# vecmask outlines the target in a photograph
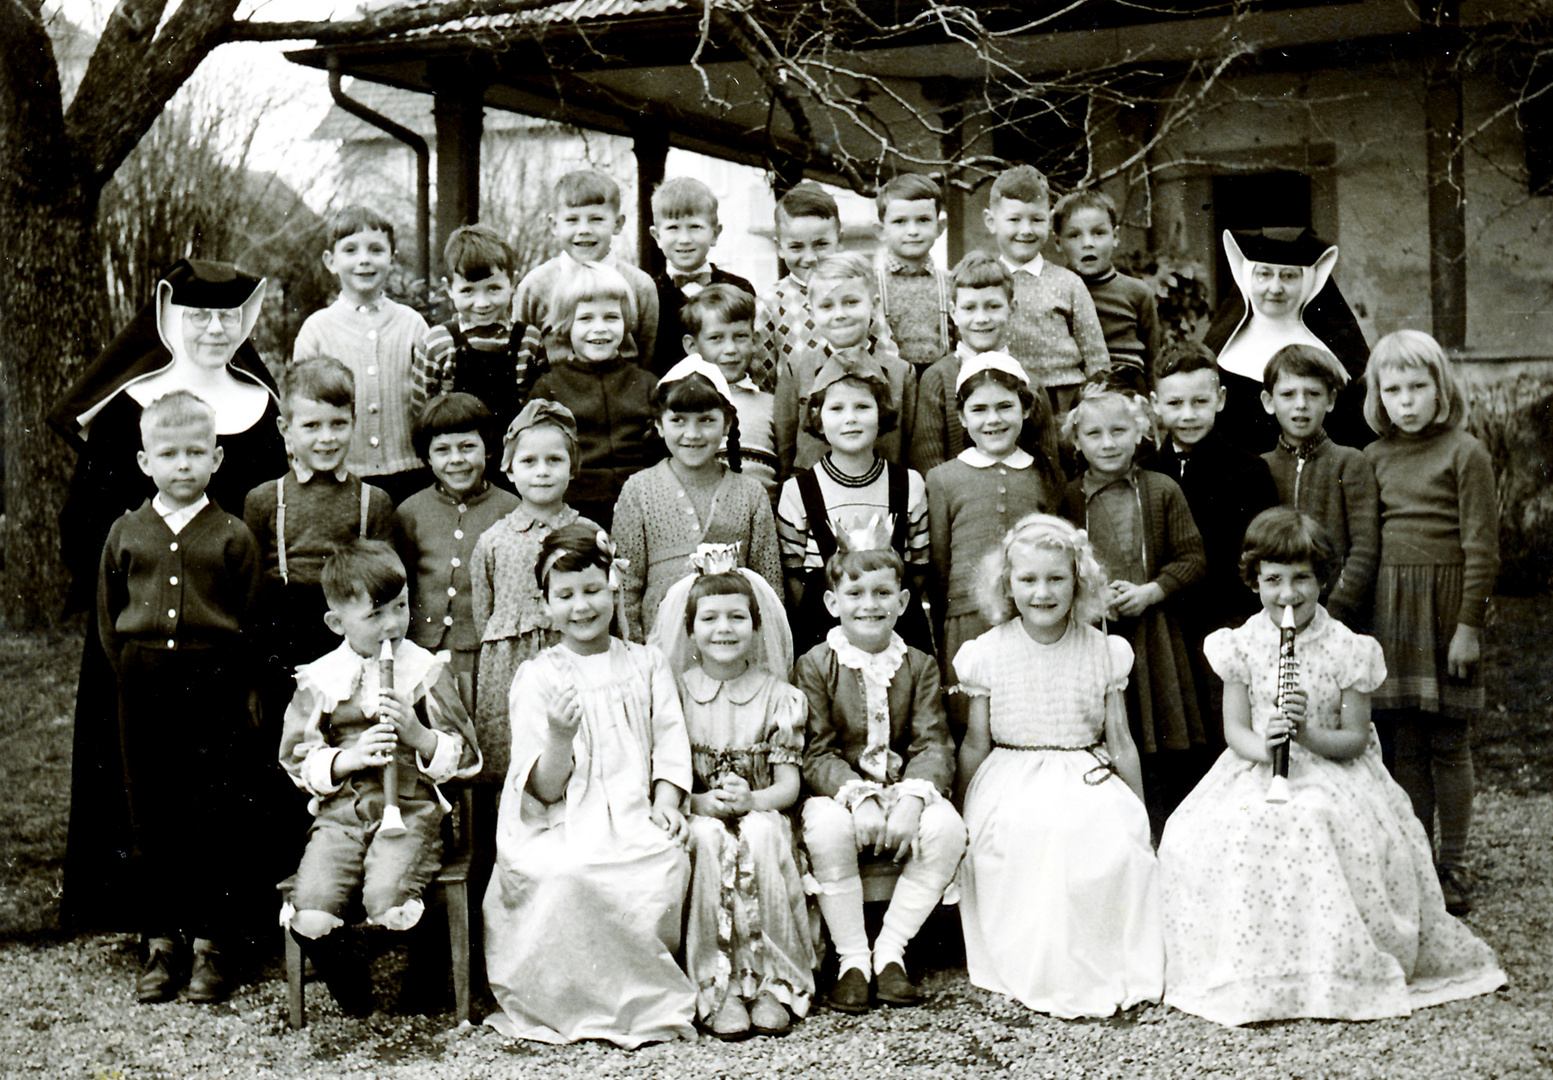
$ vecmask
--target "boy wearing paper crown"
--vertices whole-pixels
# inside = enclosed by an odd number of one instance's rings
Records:
[[[818,903],[839,957],[839,975],[826,1000],[832,1008],[856,1014],[869,1008],[871,983],[879,1002],[899,1006],[916,1004],[921,997],[904,970],[904,950],[950,885],[966,845],[965,826],[948,798],[954,777],[954,748],[943,709],[937,661],[905,643],[893,630],[911,596],[903,586],[904,562],[889,545],[889,535],[877,516],[867,527],[839,534],[837,551],[826,563],[826,606],[841,623],[798,661],[793,680],[808,702],[808,740],[802,776],[811,795],[802,806],[802,832],[819,890]],[[879,934],[870,949],[864,919],[859,857],[867,848],[873,856],[889,855],[903,866]]]

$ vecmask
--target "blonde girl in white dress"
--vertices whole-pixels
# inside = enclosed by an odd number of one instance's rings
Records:
[[[1105,604],[1106,580],[1083,531],[1056,517],[1034,513],[1020,520],[985,561],[982,604],[993,629],[963,646],[953,661],[962,693],[970,694],[969,722],[958,760],[969,846],[961,870],[961,914],[970,982],[1057,1017],[1103,1016],[1161,998],[1164,976],[1157,870],[1143,798],[1140,766],[1121,695],[1134,659],[1128,643],[1091,626]]]

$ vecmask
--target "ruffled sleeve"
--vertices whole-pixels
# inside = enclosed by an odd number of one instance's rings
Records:
[[[1212,632],[1204,641],[1204,653],[1213,670],[1224,682],[1250,685],[1249,665],[1239,638],[1233,630],[1226,628]]]
[[[773,679],[768,719],[770,727],[766,737],[768,748],[768,760],[771,765],[791,765],[801,767],[802,763],[807,714],[807,702],[802,692],[792,686]]]
[[[1130,644],[1120,636],[1110,635],[1105,638],[1110,660],[1107,684],[1107,692],[1123,692],[1127,686],[1134,662],[1134,653]]]
[[[1386,670],[1382,648],[1376,639],[1366,635],[1352,634],[1346,647],[1340,652],[1338,679],[1339,688],[1368,694],[1378,688],[1385,680]]]
[[[970,696],[989,697],[991,689],[991,675],[989,657],[990,650],[989,632],[965,643],[958,651],[951,662],[959,683],[952,691]]]

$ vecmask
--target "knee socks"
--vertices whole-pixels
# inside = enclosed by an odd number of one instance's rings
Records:
[[[873,958],[875,973],[891,962],[900,963],[904,969],[903,957],[906,945],[917,933],[943,895],[943,885],[927,882],[924,878],[936,879],[930,868],[918,866],[913,859],[898,879],[873,950]]]
[[[871,978],[873,973],[864,918],[862,879],[855,875],[834,881],[821,882],[818,901],[824,921],[838,954],[838,975],[849,968],[856,968],[867,978]]]

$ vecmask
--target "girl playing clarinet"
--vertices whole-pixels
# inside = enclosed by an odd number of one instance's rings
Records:
[[[1169,820],[1158,852],[1163,878],[1168,1004],[1225,1025],[1304,1016],[1355,1020],[1407,1015],[1416,1008],[1490,992],[1506,982],[1490,948],[1446,913],[1427,838],[1405,795],[1385,771],[1370,723],[1369,695],[1386,677],[1381,651],[1375,639],[1353,633],[1327,613],[1318,599],[1335,566],[1332,544],[1314,520],[1287,507],[1261,513],[1248,528],[1241,559],[1242,577],[1260,596],[1264,611],[1239,628],[1215,631],[1205,642],[1206,658],[1225,682],[1224,721],[1228,749]],[[1288,745],[1288,802],[1268,802],[1274,750]],[[1294,649],[1279,662],[1284,609],[1293,609]]]

